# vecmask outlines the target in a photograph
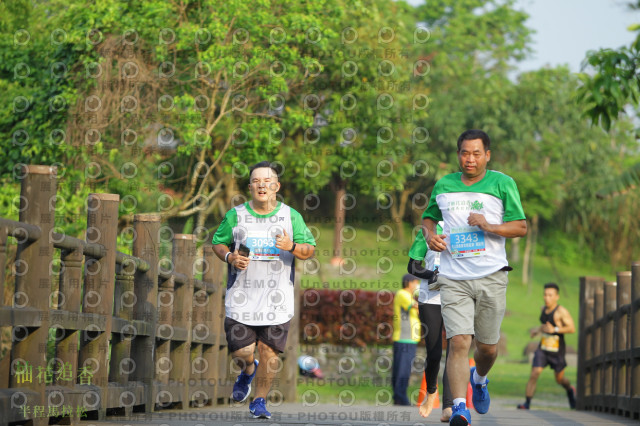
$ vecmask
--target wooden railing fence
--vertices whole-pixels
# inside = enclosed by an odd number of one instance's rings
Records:
[[[630,271],[617,272],[616,282],[605,282],[603,278],[591,277],[582,277],[580,281],[580,301],[577,400],[577,408],[581,410],[590,410],[610,413],[635,419],[640,419],[640,262],[634,262]]]
[[[35,425],[48,424],[50,419],[75,424],[80,418],[102,420],[111,414],[128,415],[134,412],[150,412],[163,409],[211,406],[227,402],[237,373],[228,356],[223,328],[225,286],[223,282],[224,265],[214,254],[211,245],[204,245],[203,258],[197,259],[196,236],[191,234],[173,234],[168,227],[162,227],[159,214],[138,214],[134,216],[132,256],[117,252],[119,195],[91,193],[87,201],[87,222],[86,241],[54,232],[57,180],[55,167],[26,165],[22,167],[19,222],[0,218],[0,288],[4,291],[9,235],[17,241],[15,261],[10,267],[15,275],[15,290],[12,306],[4,306],[0,296],[0,327],[11,327],[11,350],[0,362],[0,426],[26,421]],[[274,384],[276,399],[295,400],[296,391],[298,322],[296,317],[292,320],[288,347]],[[172,259],[165,263],[159,258],[161,239],[165,233],[172,235]],[[55,357],[47,360],[47,349],[50,329],[55,329]],[[55,258],[56,248],[61,250],[59,258]]]

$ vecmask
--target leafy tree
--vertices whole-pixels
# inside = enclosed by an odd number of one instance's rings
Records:
[[[586,116],[590,118],[592,122],[600,125],[606,130],[610,130],[613,123],[629,111],[637,115],[640,104],[640,24],[629,26],[629,30],[636,33],[636,39],[628,46],[624,46],[617,49],[602,49],[588,53],[584,65],[594,71],[593,76],[586,73],[581,76],[583,83],[577,98],[583,103]],[[623,193],[638,186],[640,182],[640,163],[636,163],[609,184],[601,188],[597,195],[603,197]],[[628,5],[630,9],[636,11],[640,9],[640,1],[636,0]],[[638,137],[638,129],[635,136]]]
[[[431,31],[431,39],[423,56],[431,65],[428,84],[430,89],[431,105],[429,117],[422,125],[429,129],[430,142],[421,156],[428,158],[434,170],[435,179],[457,169],[455,158],[457,149],[456,142],[460,132],[470,128],[481,128],[492,134],[499,128],[497,124],[506,98],[513,85],[507,75],[511,63],[523,59],[529,51],[530,31],[525,25],[527,15],[523,12],[515,10],[513,1],[499,1],[465,0],[461,1],[433,0],[418,9],[419,18]],[[433,182],[423,182],[422,187],[429,190]]]
[[[637,220],[628,210],[626,203],[609,202],[595,199],[595,191],[613,175],[623,170],[630,161],[637,161],[637,155],[625,158],[636,143],[628,131],[630,125],[627,119],[615,124],[610,133],[592,128],[583,116],[574,95],[579,85],[579,79],[564,67],[554,69],[544,69],[522,74],[500,110],[499,129],[493,133],[501,143],[494,153],[495,159],[518,184],[524,208],[529,221],[529,233],[526,242],[523,266],[523,283],[530,283],[536,243],[541,230],[545,228],[544,249],[553,259],[568,260],[569,256],[558,249],[567,237],[594,252],[601,258],[609,258],[617,263],[633,254],[633,242],[637,234],[631,231]],[[608,235],[618,235],[615,243],[604,242]],[[629,198],[630,205],[635,205],[636,200]],[[550,236],[556,243],[549,243]]]

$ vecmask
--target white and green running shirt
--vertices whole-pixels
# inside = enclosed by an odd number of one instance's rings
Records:
[[[447,237],[445,241],[448,247],[442,252],[440,270],[440,275],[453,280],[463,280],[480,278],[491,274],[508,265],[505,248],[505,238],[493,233],[486,233],[476,226],[469,226],[467,222],[470,213],[479,213],[484,215],[488,223],[495,224],[525,219],[516,183],[512,178],[500,172],[487,170],[483,179],[469,186],[465,185],[461,180],[462,172],[446,175],[435,184],[428,206],[422,217],[444,222],[443,232]]]
[[[246,325],[276,325],[286,323],[294,316],[294,307],[295,258],[292,253],[275,248],[276,236],[285,230],[293,242],[316,245],[313,236],[299,213],[285,204],[279,202],[271,213],[264,215],[257,214],[247,202],[228,211],[212,239],[212,244],[226,244],[233,252],[242,243],[251,248],[249,265],[246,270],[240,271],[228,264],[227,290],[225,302],[226,316]]]

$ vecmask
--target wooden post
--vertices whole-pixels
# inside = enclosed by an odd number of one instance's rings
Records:
[[[63,270],[60,276],[59,288],[58,307],[63,310],[77,314],[81,309],[81,290],[82,272],[83,250],[81,246],[77,246],[74,250],[61,250],[61,257]],[[65,378],[61,377],[56,381],[56,385],[65,386],[72,388],[74,387],[78,376],[78,346],[80,333],[76,330],[58,328],[56,332],[59,340],[56,346],[56,356],[62,363],[68,367],[72,379]]]
[[[594,399],[594,407],[601,407],[601,399],[603,392],[602,367],[601,356],[603,352],[602,338],[603,328],[600,321],[604,314],[604,283],[600,283],[596,289],[594,300],[594,323],[596,326],[593,342],[594,347],[593,354],[596,359],[596,363],[592,363],[593,370],[592,375],[592,388]]]
[[[298,355],[300,327],[299,328],[300,320],[300,280],[298,276],[294,285],[294,315],[291,319],[287,340],[287,344],[285,352],[285,357],[282,378],[280,382],[284,400],[288,402],[296,402],[298,367],[297,361]]]
[[[39,368],[46,368],[46,350],[49,328],[49,301],[51,289],[51,279],[49,273],[49,268],[53,258],[53,245],[49,235],[55,221],[56,168],[48,166],[22,165],[22,174],[19,222],[38,225],[42,231],[39,239],[32,242],[26,241],[18,244],[15,267],[16,271],[14,306],[35,309],[31,315],[40,320],[40,325],[36,327],[14,326],[12,332],[14,339],[11,352],[11,368],[10,387],[15,388],[26,388],[37,393],[25,404],[38,405],[45,405],[45,382],[36,379],[36,374]],[[19,364],[31,368],[34,374],[31,381],[22,382],[15,373]],[[48,424],[48,418],[34,418],[32,424],[36,426]]]
[[[603,361],[604,387],[604,391],[605,397],[609,399],[604,401],[605,405],[610,407],[616,404],[609,398],[615,393],[614,378],[614,362],[611,356],[615,355],[614,346],[614,316],[616,309],[616,298],[617,286],[616,282],[606,282],[604,288],[605,318],[603,342],[604,348],[603,355],[606,357]]]
[[[112,323],[115,266],[119,195],[113,194],[94,193],[89,195],[87,205],[88,209],[86,238],[88,242],[101,244],[105,249],[105,255],[100,259],[87,260],[85,266],[85,282],[83,304],[83,312],[97,314],[103,316],[104,320],[105,331],[84,331],[82,336],[80,354],[79,369],[86,368],[92,374],[91,384],[100,387],[100,402],[97,408],[99,420],[105,420],[108,395],[108,354]],[[87,411],[91,411],[93,407],[87,407]]]
[[[640,358],[638,355],[638,349],[640,346],[640,307],[639,303],[640,295],[640,262],[633,262],[631,270],[632,274],[631,293],[632,304],[630,313],[631,319],[630,347],[633,352],[631,360],[631,371],[629,387],[631,399],[630,402],[630,413],[632,418],[636,418],[640,417]]]
[[[133,318],[133,306],[135,299],[134,290],[134,276],[136,269],[136,263],[131,259],[125,259],[122,263],[116,265],[116,274],[114,286],[114,296],[113,301],[114,307],[113,316],[128,321],[112,330],[111,340],[111,357],[109,363],[109,382],[119,384],[120,396],[119,403],[124,406],[117,407],[118,411],[125,416],[131,416],[133,407],[137,402],[135,398],[135,387],[127,387],[131,373],[135,366],[134,362],[131,356],[131,341],[137,333],[130,322]],[[126,388],[133,396],[134,400],[130,401],[128,396],[122,399]]]
[[[4,304],[4,292],[5,272],[7,252],[7,229],[4,227],[0,227],[0,309]],[[8,386],[9,385],[3,387],[1,382],[0,384],[0,389]]]
[[[115,382],[123,386],[128,384],[129,379],[129,373],[133,367],[133,363],[130,357],[131,351],[131,341],[133,333],[126,325],[122,330],[112,330],[112,353],[110,361],[109,376],[109,382]],[[135,264],[132,260],[127,260],[123,265],[117,265],[117,269],[116,279],[114,285],[114,317],[125,319],[131,321],[133,317],[133,305],[134,299],[133,286],[134,274],[136,269]]]
[[[211,399],[214,406],[217,402],[220,381],[218,364],[220,361],[220,332],[221,315],[224,316],[224,312],[222,304],[222,294],[224,291],[222,280],[222,272],[224,265],[216,256],[211,245],[205,245],[203,252],[205,271],[203,275],[203,280],[214,284],[216,291],[209,295],[205,315],[205,324],[209,329],[213,336],[213,345],[203,345],[203,357],[207,364],[207,369],[202,376],[206,383],[213,384]]]
[[[631,271],[625,271],[617,273],[617,305],[620,312],[615,328],[616,332],[616,349],[617,355],[616,364],[616,387],[615,392],[617,396],[617,406],[618,414],[623,414],[629,410],[629,396],[630,366],[631,358],[628,350],[630,321],[631,283]]]
[[[156,329],[158,321],[158,263],[159,249],[158,242],[161,217],[156,214],[136,214],[134,218],[134,237],[132,254],[148,263],[150,267],[148,271],[137,270],[134,279],[134,292],[137,299],[133,309],[134,320],[144,321],[148,324],[149,336],[136,336],[132,343],[131,354],[135,367],[130,379],[142,382],[145,387],[145,400],[140,402],[145,404],[145,412],[150,412],[154,410],[155,390],[155,364],[156,360],[154,356]]]
[[[222,309],[218,315],[219,319],[219,325],[218,332],[220,336],[218,371],[218,392],[217,394],[218,402],[223,404],[230,400],[233,384],[235,380],[235,377],[231,377],[231,368],[230,368],[232,361],[228,350],[228,346],[224,329],[224,321],[226,317],[226,285],[224,290],[221,295],[221,301]]]
[[[583,344],[584,350],[583,355],[578,354],[578,366],[577,391],[579,396],[582,395],[582,398],[576,401],[583,401],[577,403],[577,408],[581,410],[593,407],[591,403],[593,392],[593,368],[590,364],[593,358],[593,347],[594,333],[592,329],[590,332],[584,332],[584,343],[579,343],[579,346]],[[586,313],[585,314],[585,327],[593,326],[594,298],[587,300],[585,304]]]
[[[173,263],[175,272],[183,274],[187,277],[187,282],[176,286],[174,292],[174,317],[173,324],[174,328],[186,331],[186,341],[172,340],[171,359],[173,366],[170,377],[181,389],[181,409],[189,409],[189,378],[191,366],[190,360],[191,342],[191,317],[194,287],[193,280],[193,273],[196,251],[196,243],[194,234],[176,234],[173,243]]]
[[[4,302],[4,292],[5,272],[7,252],[6,254],[7,246],[7,228],[0,226],[0,309],[2,309]],[[0,359],[0,389],[5,389],[9,387],[9,379],[11,367],[10,364],[11,357],[9,352],[6,356]]]
[[[155,370],[156,368],[155,377],[159,384],[168,385],[171,368],[170,348],[171,344],[170,339],[164,337],[164,333],[160,333],[161,330],[170,330],[172,327],[172,312],[174,304],[174,280],[173,275],[168,279],[159,282],[158,302],[158,324],[156,336],[162,336],[162,340],[158,342],[156,349]],[[169,398],[164,393],[162,399],[157,395],[154,396],[154,403],[165,405],[174,402],[173,397]]]
[[[194,341],[194,337],[199,338],[210,337],[210,329],[207,328],[205,322],[205,310],[208,303],[209,296],[205,287],[193,293],[193,304],[191,320],[191,350],[188,376],[190,389],[189,396],[189,401],[193,401],[196,407],[202,407],[210,401],[212,392],[206,389],[206,383],[202,380],[206,365],[203,355],[203,343],[199,341]],[[206,392],[206,397],[201,393]]]
[[[587,406],[586,396],[590,397],[592,392],[591,383],[591,369],[587,369],[586,365],[591,359],[593,355],[592,345],[593,333],[586,333],[586,328],[593,324],[594,303],[595,291],[598,282],[602,282],[602,278],[594,277],[580,277],[580,301],[579,326],[578,359],[577,392],[577,409],[584,410]]]

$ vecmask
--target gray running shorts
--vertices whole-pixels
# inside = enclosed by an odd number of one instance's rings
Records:
[[[469,280],[452,280],[442,276],[437,277],[441,292],[442,315],[446,332],[448,338],[458,335],[475,335],[476,340],[485,344],[497,344],[500,337],[500,328],[506,307],[506,293],[508,280],[507,272],[500,270],[485,277]]]

